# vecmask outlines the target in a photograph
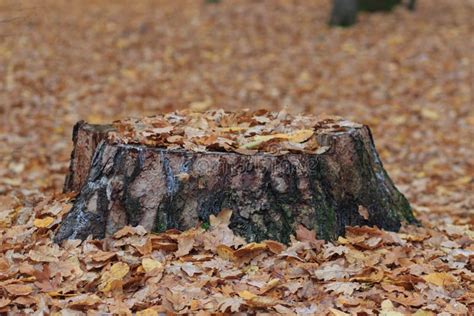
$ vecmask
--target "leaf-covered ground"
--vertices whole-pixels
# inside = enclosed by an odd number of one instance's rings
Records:
[[[422,1],[414,14],[400,7],[390,14],[361,15],[359,23],[351,29],[328,29],[326,25],[330,1],[227,1],[206,5],[201,1],[85,1],[0,1],[0,292],[0,309],[15,314],[39,312],[70,314],[96,310],[124,315],[140,311],[149,316],[161,311],[188,313],[227,311],[337,315],[364,313],[435,315],[440,313],[466,315],[473,312],[474,296],[473,189],[474,183],[473,40],[473,1]],[[372,126],[378,150],[392,178],[410,200],[424,227],[406,227],[398,234],[367,228],[355,228],[334,244],[317,241],[312,233],[301,228],[289,248],[273,242],[245,245],[226,228],[227,211],[216,217],[208,231],[170,232],[164,235],[147,235],[139,229],[125,229],[108,241],[70,242],[60,248],[49,240],[62,215],[70,209],[69,197],[60,195],[71,149],[70,134],[74,121],[107,122],[129,116],[144,116],[182,108],[201,110],[212,108],[264,108],[278,110],[286,106],[289,112],[340,115]]]

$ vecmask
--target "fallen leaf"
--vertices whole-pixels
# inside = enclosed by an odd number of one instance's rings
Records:
[[[354,291],[355,291],[361,288],[361,284],[353,282],[332,282],[324,285],[325,291],[330,292],[334,292],[335,294],[339,294],[352,295]]]
[[[163,266],[164,265],[160,262],[154,259],[150,258],[143,258],[142,261],[142,266],[145,272],[148,273],[149,273],[156,269],[161,269]]]
[[[110,270],[105,272],[101,277],[101,281],[99,285],[99,289],[103,292],[106,293],[119,287],[121,287],[123,278],[127,275],[130,269],[126,263],[122,262],[117,262],[111,266]]]
[[[38,228],[45,228],[50,226],[55,220],[53,217],[47,217],[40,219],[38,218],[34,220],[34,226]]]
[[[369,213],[367,208],[361,205],[358,206],[358,212],[360,216],[361,214],[361,218],[362,217],[366,220],[370,219],[369,218]]]
[[[13,295],[23,296],[31,294],[33,292],[33,288],[31,286],[22,284],[10,284],[3,286],[7,292]]]
[[[3,297],[1,297],[0,300],[0,308],[2,308],[8,306],[11,302],[11,300],[7,298]]]
[[[218,247],[217,245],[216,251],[219,256],[220,257],[225,260],[234,261],[238,260],[234,253],[234,250],[231,248],[225,245],[219,245]]]
[[[215,217],[212,213],[209,218],[210,222],[210,224],[212,227],[223,226],[227,226],[229,225],[232,214],[232,210],[228,209],[224,209],[216,216]]]
[[[421,277],[425,280],[425,281],[441,287],[446,287],[457,286],[458,282],[455,277],[454,278],[451,274],[444,272],[435,272]]]

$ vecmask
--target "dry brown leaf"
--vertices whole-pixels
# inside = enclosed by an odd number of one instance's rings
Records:
[[[31,294],[33,292],[33,288],[29,285],[21,284],[9,284],[2,287],[10,294],[12,295],[23,296]]]
[[[458,282],[455,277],[454,278],[451,274],[444,272],[434,272],[436,273],[431,273],[422,277],[425,281],[441,287],[448,287],[457,286]]]
[[[279,242],[271,240],[266,240],[261,243],[264,243],[271,252],[275,254],[279,254],[286,249],[286,246]]]
[[[1,297],[0,300],[0,308],[2,308],[8,306],[11,302],[11,300],[5,297]]]
[[[238,249],[233,252],[233,255],[239,258],[244,257],[255,256],[267,248],[266,244],[262,243],[250,243]]]
[[[228,226],[230,222],[230,219],[232,215],[232,210],[228,209],[224,209],[216,216],[215,216],[211,214],[209,218],[210,224],[212,227],[223,226]]]
[[[237,259],[237,258],[234,253],[234,250],[231,248],[225,245],[218,245],[216,249],[217,254],[223,259],[231,261],[236,261]]]

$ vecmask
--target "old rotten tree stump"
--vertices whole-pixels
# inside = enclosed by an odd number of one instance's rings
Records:
[[[184,230],[208,221],[209,215],[218,213],[223,208],[233,209],[230,228],[249,241],[271,239],[287,242],[298,224],[315,229],[319,238],[333,239],[344,233],[345,225],[368,225],[396,231],[403,222],[416,223],[408,201],[396,188],[386,172],[375,149],[371,133],[368,127],[337,118],[291,117],[284,113],[255,112],[227,113],[216,111],[201,115],[177,113],[134,121],[130,120],[108,125],[91,125],[80,121],[74,128],[74,150],[72,154],[70,171],[65,184],[65,191],[80,191],[72,209],[65,217],[54,239],[58,242],[67,239],[84,239],[91,234],[98,239],[111,234],[126,225],[141,225],[150,231],[160,232],[172,228]]]

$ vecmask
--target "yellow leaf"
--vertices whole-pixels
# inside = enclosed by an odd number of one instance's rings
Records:
[[[424,107],[421,111],[421,115],[425,118],[432,120],[439,120],[440,116],[439,113],[433,110],[425,108]]]
[[[149,272],[153,271],[155,269],[163,267],[162,263],[156,260],[149,258],[146,258],[142,259],[142,264],[144,271],[148,273]]]
[[[343,237],[339,236],[337,241],[338,241],[339,244],[344,244],[342,245],[349,244],[350,244],[349,240]]]
[[[238,295],[242,298],[246,300],[250,300],[257,296],[257,295],[250,292],[246,290],[238,292]]]
[[[129,271],[129,266],[125,263],[121,262],[118,262],[113,265],[110,270],[111,274],[112,277],[116,279],[122,279]]]
[[[126,276],[130,269],[127,263],[119,262],[112,265],[111,269],[103,274],[101,278],[101,283],[98,288],[104,293],[109,292],[114,289],[119,288],[124,277]]]
[[[54,222],[54,218],[52,217],[47,217],[40,219],[38,218],[34,220],[34,226],[36,226],[38,228],[44,228],[48,227]]]
[[[440,272],[438,273],[433,273],[426,275],[422,277],[425,281],[436,285],[439,286],[447,286],[455,284],[457,284],[457,280],[451,275],[445,272]]]
[[[240,148],[247,149],[252,149],[256,148],[263,143],[273,139],[282,139],[287,140],[290,136],[286,134],[273,134],[271,135],[256,135],[251,142],[242,145]]]
[[[300,143],[305,141],[309,139],[314,133],[315,132],[311,129],[304,129],[306,130],[301,130],[291,133],[288,138],[289,141],[294,142]]]
[[[280,279],[276,278],[272,279],[265,285],[265,286],[261,288],[260,293],[262,294],[269,291],[274,288],[278,285],[280,284]]]

